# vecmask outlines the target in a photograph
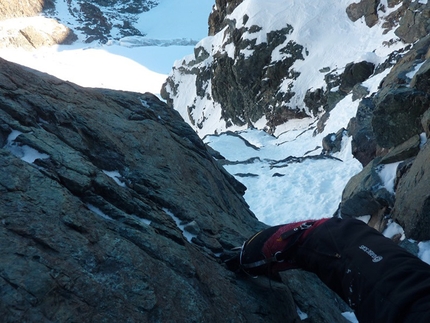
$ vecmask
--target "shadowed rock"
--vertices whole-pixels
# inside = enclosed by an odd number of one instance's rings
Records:
[[[168,322],[261,322],[274,321],[297,322],[296,306],[287,284],[258,282],[248,277],[237,277],[225,268],[219,255],[228,251],[265,226],[256,219],[243,199],[244,187],[219,167],[195,132],[184,122],[176,111],[168,107],[154,95],[85,88],[0,59],[0,211],[0,291],[0,315],[4,322]],[[333,301],[332,313],[341,323],[343,318]],[[316,296],[323,292],[324,287],[308,291]]]

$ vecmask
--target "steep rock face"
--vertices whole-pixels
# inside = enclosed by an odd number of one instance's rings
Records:
[[[209,35],[212,36],[222,30],[226,25],[227,21],[225,21],[226,16],[232,13],[235,8],[244,1],[242,0],[215,0],[215,5],[209,17]]]
[[[0,29],[4,29],[1,24],[1,20],[12,18],[27,17],[34,17],[43,12],[45,16],[54,18],[45,21],[42,29],[35,29],[32,21],[22,21],[19,27],[7,31],[8,36],[3,36],[0,47],[23,47],[28,49],[57,44],[70,44],[77,40],[76,32],[85,37],[86,42],[98,41],[104,43],[109,39],[117,39],[128,36],[144,36],[134,25],[138,18],[138,14],[151,9],[159,3],[153,0],[104,0],[90,1],[74,0],[66,2],[68,14],[80,22],[80,26],[66,26],[56,20],[57,12],[56,2],[51,0],[44,1],[40,0],[29,0],[27,1],[3,1],[0,5]]]
[[[2,286],[9,291],[2,303],[2,312],[7,321],[66,321],[72,317],[80,317],[82,321],[120,320],[128,316],[134,321],[165,321],[173,316],[184,323],[190,316],[197,320],[222,320],[229,296],[224,298],[221,291],[230,289],[225,270],[217,264],[214,253],[241,243],[245,237],[262,226],[249,211],[243,200],[230,183],[231,179],[218,168],[195,133],[183,122],[175,111],[167,108],[153,96],[78,88],[74,85],[1,61],[1,128],[3,147],[1,151],[2,238]],[[188,243],[179,229],[189,224],[195,243]],[[38,158],[33,161],[25,158],[32,149]],[[212,306],[211,296],[224,299],[216,306]],[[183,308],[179,311],[170,300],[175,298]],[[237,299],[247,298],[237,288]],[[61,294],[64,298],[64,309],[58,299]],[[249,308],[242,313],[256,312]]]
[[[312,290],[296,283],[290,289],[300,291],[300,298],[294,300],[286,284],[237,277],[223,266],[219,254],[242,244],[247,237],[264,227],[249,210],[242,196],[245,188],[218,166],[194,131],[180,118],[179,114],[152,95],[84,88],[6,61],[0,60],[0,227],[1,256],[0,271],[0,314],[3,322],[167,322],[238,322],[297,321],[296,303],[310,315],[311,322],[345,322],[335,301],[328,302],[329,316],[317,307],[318,300],[329,291],[325,288],[312,288],[313,298],[307,299],[302,290]]]
[[[392,148],[403,143],[414,135],[421,133],[423,130],[421,123],[421,118],[424,113],[429,108],[429,97],[427,93],[408,88],[400,88],[396,89],[387,89],[387,91],[381,91],[378,96],[375,109],[373,112],[372,125],[377,143],[384,148]]]
[[[396,192],[396,201],[393,212],[393,218],[400,223],[405,230],[406,235],[412,238],[420,241],[430,239],[430,192],[429,188],[430,184],[430,171],[429,167],[430,153],[430,146],[428,143],[418,154],[416,158],[404,175],[400,178]]]
[[[352,178],[345,188],[339,211],[343,216],[358,216],[366,214],[376,218],[384,211],[405,228],[406,236],[418,240],[430,240],[430,234],[428,201],[429,183],[426,179],[430,173],[430,166],[422,160],[427,156],[428,144],[426,142],[429,137],[428,126],[430,88],[429,83],[429,63],[427,54],[430,47],[430,39],[427,35],[419,41],[406,53],[402,55],[381,84],[381,89],[373,97],[362,99],[356,117],[350,124],[350,133],[353,137],[353,154],[366,166],[363,172]],[[385,187],[383,170],[392,167],[398,170],[389,190]],[[374,174],[370,178],[367,174]]]
[[[303,47],[293,42],[288,43],[279,51],[287,51],[292,54],[289,60],[280,61],[275,64],[271,64],[271,54],[274,49],[284,43],[288,35],[292,30],[291,25],[279,30],[267,33],[267,43],[256,45],[254,41],[249,41],[242,35],[250,30],[246,28],[234,31],[231,40],[235,48],[242,49],[251,48],[254,52],[250,57],[245,57],[238,49],[233,58],[226,53],[219,55],[213,65],[212,86],[213,99],[218,102],[222,102],[223,107],[221,117],[233,124],[242,126],[248,124],[252,125],[264,116],[267,121],[267,127],[272,128],[285,122],[290,119],[304,118],[308,115],[303,111],[289,108],[285,105],[291,97],[290,93],[279,93],[272,83],[279,83],[286,79],[295,79],[298,75],[290,70],[297,59],[303,59]],[[226,88],[224,84],[230,84]],[[278,104],[283,101],[285,104]]]

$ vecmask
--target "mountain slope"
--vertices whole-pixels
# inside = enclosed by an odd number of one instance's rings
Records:
[[[322,105],[315,107],[306,102],[307,93],[319,91],[327,96],[340,91],[333,82],[344,70],[348,63],[366,61],[376,64],[384,62],[390,53],[406,46],[394,33],[394,29],[388,30],[384,27],[386,19],[393,13],[398,11],[401,5],[390,7],[382,2],[378,7],[379,22],[370,28],[362,19],[352,22],[347,15],[346,9],[353,1],[327,1],[317,5],[311,1],[269,1],[262,5],[259,1],[246,0],[237,5],[237,1],[232,2],[238,6],[217,26],[211,26],[211,30],[220,30],[204,39],[196,47],[195,54],[178,61],[164,87],[163,97],[180,111],[181,115],[192,124],[195,130],[201,135],[227,130],[244,129],[251,125],[278,134],[285,129],[282,125],[290,119],[301,118],[309,118],[309,123],[323,111]],[[217,4],[217,11],[222,11],[221,2]]]

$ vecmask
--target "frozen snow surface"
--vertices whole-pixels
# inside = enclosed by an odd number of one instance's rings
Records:
[[[350,178],[361,170],[361,165],[352,157],[350,138],[344,135],[341,151],[329,158],[315,159],[321,152],[321,140],[325,136],[347,126],[349,119],[355,115],[358,104],[349,94],[333,110],[323,133],[314,135],[315,120],[310,119],[291,121],[278,128],[274,137],[262,131],[235,127],[226,129],[225,123],[220,122],[220,107],[210,102],[199,102],[203,105],[211,105],[212,117],[199,134],[230,162],[224,167],[247,187],[245,198],[251,209],[261,221],[271,225],[313,218],[332,217],[341,199],[342,190]],[[79,41],[69,46],[61,45],[30,51],[19,49],[0,49],[1,57],[87,87],[99,87],[130,91],[158,93],[173,65],[192,58],[194,45],[197,41],[210,52],[221,51],[229,52],[232,48],[222,48],[222,32],[207,38],[207,20],[215,0],[160,0],[159,6],[141,16],[136,25],[146,37],[128,37],[110,40],[107,44],[83,43],[81,35]],[[384,61],[389,53],[404,45],[395,41],[390,48],[381,45],[388,40],[397,40],[392,32],[384,33],[380,24],[369,29],[362,19],[352,23],[345,14],[345,8],[355,0],[318,1],[310,0],[266,0],[262,9],[262,0],[245,0],[230,16],[238,24],[243,21],[242,17],[246,13],[248,17],[247,26],[258,25],[264,29],[258,33],[244,35],[249,38],[257,37],[257,42],[263,42],[268,31],[285,27],[287,23],[295,28],[286,41],[292,40],[304,46],[308,53],[303,61],[297,61],[293,67],[302,74],[294,84],[295,102],[300,108],[306,89],[324,86],[323,75],[319,70],[325,67],[341,71],[347,63],[365,60],[377,63]],[[31,151],[15,142],[19,133],[14,132],[7,145],[10,150],[21,158],[28,157],[26,161],[32,163],[35,159],[49,157],[37,151]],[[181,107],[196,98],[193,77],[182,80],[188,87],[183,88],[181,104],[175,107],[181,112]],[[66,0],[57,0],[58,11],[62,22],[73,28],[76,23],[65,8]],[[378,173],[387,189],[392,190],[394,165],[388,165]],[[371,94],[375,92],[379,83],[389,70],[363,82]],[[430,263],[430,242],[420,242],[420,257]],[[123,185],[118,172],[104,172],[119,184]],[[276,48],[272,54],[272,60],[282,59],[284,55]],[[390,232],[403,232],[401,228],[391,225]],[[5,20],[1,25],[16,24],[17,20]],[[105,218],[102,211],[88,205],[96,213]],[[31,23],[44,22],[42,16]],[[176,224],[188,235],[181,222]],[[224,130],[239,130],[234,134]],[[387,0],[381,0],[387,9]]]

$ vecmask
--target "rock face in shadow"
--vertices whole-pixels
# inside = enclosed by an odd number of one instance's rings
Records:
[[[238,322],[297,321],[296,306],[288,285],[245,277],[240,278],[226,269],[218,255],[239,245],[252,234],[265,227],[250,211],[242,196],[246,188],[220,168],[196,134],[181,118],[178,113],[150,94],[141,94],[98,89],[87,89],[0,59],[0,241],[1,247],[0,278],[0,314],[3,322]],[[333,302],[333,314],[341,323],[343,318]],[[316,314],[310,316],[312,322],[320,322]],[[311,292],[316,295],[322,292],[318,289]]]
[[[430,189],[429,191],[430,175],[429,165],[430,157],[430,147],[428,143],[418,154],[410,168],[405,175],[400,178],[396,192],[396,201],[393,212],[393,216],[404,228],[407,236],[420,241],[429,239],[430,225]]]

